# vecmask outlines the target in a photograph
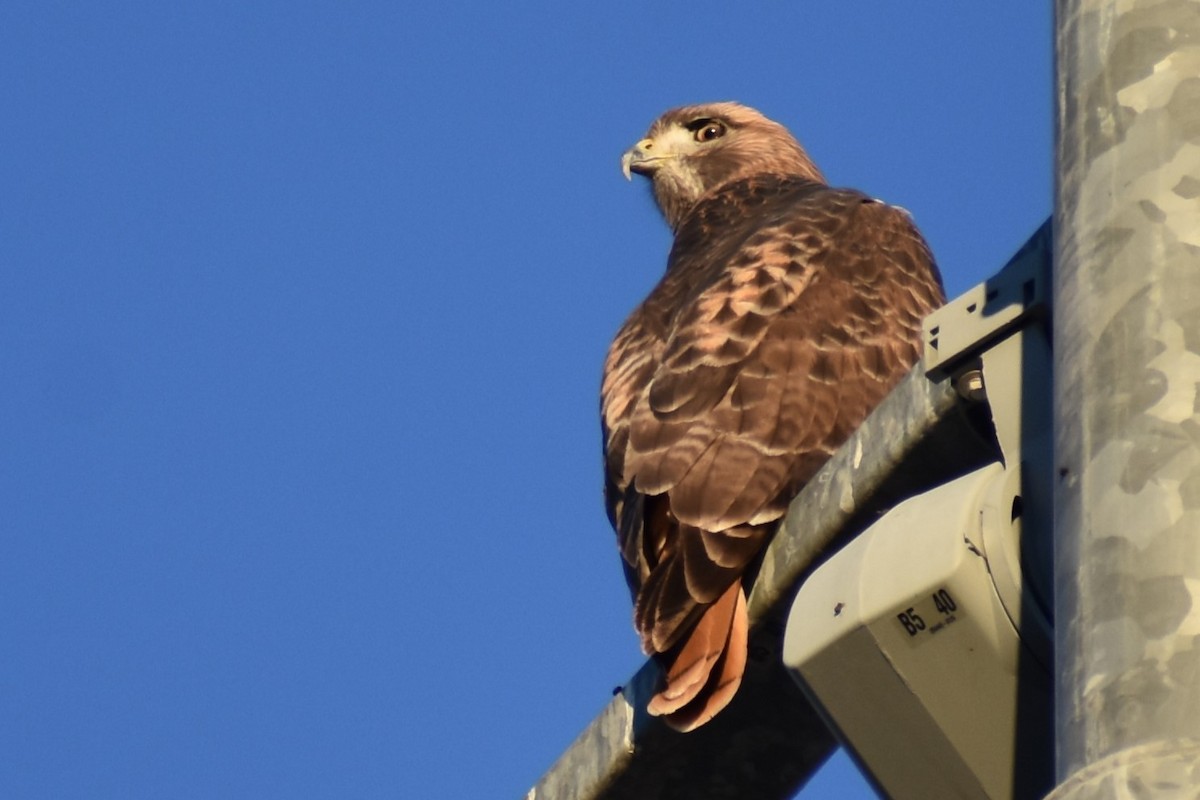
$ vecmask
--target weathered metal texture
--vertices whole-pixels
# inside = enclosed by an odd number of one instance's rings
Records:
[[[1186,740],[1169,740],[1128,748],[1088,765],[1069,776],[1049,797],[1054,798],[1116,798],[1132,800],[1197,800],[1197,788],[1200,784],[1200,743]]]
[[[783,624],[800,579],[842,539],[862,530],[892,503],[996,459],[997,450],[984,404],[963,401],[948,377],[932,382],[918,366],[794,500],[782,528],[768,548],[750,594],[750,656],[744,681],[732,704],[708,724],[688,734],[675,733],[643,710],[660,680],[657,665],[648,661],[527,795],[527,800],[608,800],[643,798],[702,800],[709,798],[789,798],[834,750],[833,738],[783,667],[781,659]]]
[[[646,703],[656,690],[661,676],[656,665],[648,661],[527,794],[527,800],[634,800],[645,798],[688,800],[692,798],[787,798],[814,772],[833,750],[834,740],[777,661],[760,660],[751,663],[736,701],[708,724],[688,734],[676,733],[645,712]]]
[[[1056,267],[1054,304],[1056,452],[1056,649],[1060,684],[1057,698],[1058,798],[1200,797],[1200,774],[1195,766],[1200,732],[1200,6],[1195,0],[1058,0]]]

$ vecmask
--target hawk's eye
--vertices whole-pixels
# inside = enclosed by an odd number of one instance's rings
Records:
[[[726,133],[726,127],[721,123],[717,121],[707,121],[694,129],[694,139],[698,142],[708,142],[721,137]]]

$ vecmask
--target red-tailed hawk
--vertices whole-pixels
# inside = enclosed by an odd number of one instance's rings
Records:
[[[929,249],[905,212],[853,190],[831,188],[787,129],[741,104],[719,103],[673,109],[664,114],[622,159],[622,169],[649,177],[658,206],[675,234],[664,277],[621,327],[607,355],[602,390],[602,420],[606,466],[606,502],[635,602],[635,621],[644,649],[662,662],[666,682],[648,709],[681,731],[704,724],[731,700],[741,680],[747,656],[748,623],[742,573],[761,551],[792,498],[918,359],[921,320],[945,299]]]

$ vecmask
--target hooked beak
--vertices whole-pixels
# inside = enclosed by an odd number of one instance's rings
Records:
[[[632,180],[632,173],[649,174],[654,171],[653,163],[662,159],[650,154],[654,144],[653,139],[643,139],[628,150],[622,155],[621,162],[622,171],[627,180]]]

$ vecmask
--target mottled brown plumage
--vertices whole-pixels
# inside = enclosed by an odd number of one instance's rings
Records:
[[[607,503],[634,596],[635,622],[645,649],[663,662],[666,683],[648,707],[678,729],[689,730],[707,721],[733,698],[745,666],[748,625],[742,573],[761,551],[790,500],[917,360],[921,319],[943,301],[941,282],[929,251],[906,212],[852,190],[830,188],[795,139],[782,127],[743,105],[720,103],[669,110],[623,158],[623,168],[651,178],[656,202],[676,235],[663,279],[619,330],[606,359],[602,391]]]

